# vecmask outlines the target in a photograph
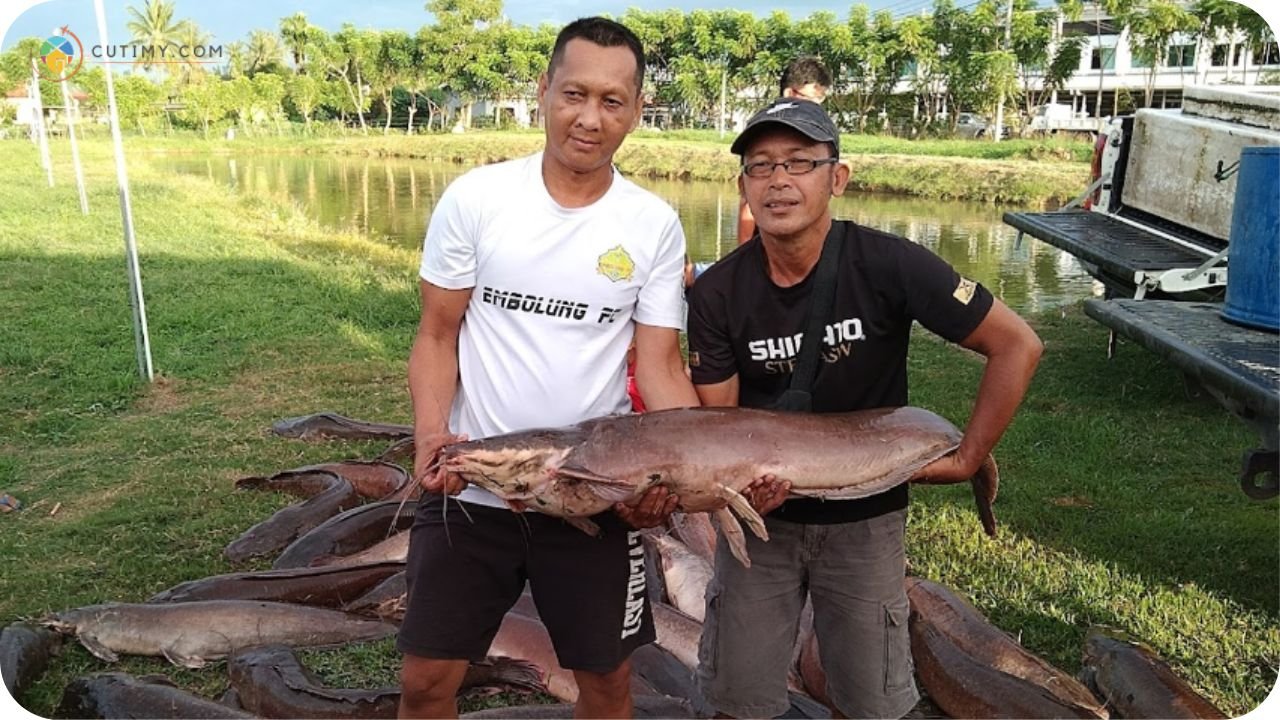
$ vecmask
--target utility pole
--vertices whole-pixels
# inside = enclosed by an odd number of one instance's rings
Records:
[[[719,137],[723,138],[725,134],[725,119],[727,86],[727,56],[722,61],[722,77],[720,97],[720,103],[717,127],[719,132]]]
[[[992,142],[999,142],[1003,137],[1004,115],[1005,97],[1004,88],[1001,87],[998,100],[995,122],[994,132],[992,136]],[[1004,47],[1007,51],[1011,49],[1011,25],[1013,13],[1014,0],[1008,0],[1008,6],[1005,20],[1004,43]]]

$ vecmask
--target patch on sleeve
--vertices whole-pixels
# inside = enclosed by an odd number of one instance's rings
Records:
[[[690,351],[688,355],[688,363],[690,367],[700,367],[700,357],[698,352],[694,351]]]
[[[962,277],[952,296],[962,304],[968,305],[974,297],[976,290],[976,282]]]

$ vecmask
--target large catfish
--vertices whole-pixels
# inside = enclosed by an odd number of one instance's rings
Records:
[[[565,518],[591,533],[599,530],[586,518],[662,485],[680,497],[680,508],[686,512],[715,512],[736,558],[749,565],[737,514],[759,538],[768,539],[763,521],[739,491],[767,473],[791,484],[791,495],[832,499],[856,499],[879,493],[916,478],[921,468],[957,449],[963,433],[942,417],[921,408],[903,407],[834,414],[795,413],[743,408],[693,408],[597,418],[564,428],[522,431],[448,446],[441,452],[441,466],[498,496],[546,514]],[[983,527],[989,535],[996,531],[991,506],[998,488],[998,471],[990,455],[971,481]]]
[[[965,600],[944,586],[920,578],[908,577],[905,582],[910,604],[909,626],[912,654],[920,681],[934,701],[952,717],[983,718],[1011,717],[1026,718],[1073,718],[1105,719],[1109,715],[1103,704],[1083,685],[1068,674],[1031,653],[990,622]]]
[[[397,628],[392,624],[335,611],[291,604],[237,600],[211,600],[175,603],[95,605],[56,613],[40,623],[66,634],[74,634],[91,654],[105,662],[115,662],[120,654],[163,656],[173,664],[191,668],[203,667],[207,661],[221,659],[238,649],[260,644],[281,643],[296,647],[318,647],[381,639],[395,633]]]
[[[27,623],[15,622],[0,630],[0,671],[5,689],[15,698],[19,697],[31,683],[43,674],[52,656],[60,651],[62,636],[39,626]]]
[[[401,695],[399,686],[370,689],[328,687],[303,665],[292,648],[281,645],[261,645],[237,651],[228,660],[228,677],[243,707],[259,717],[358,720],[396,717]],[[512,658],[489,658],[469,663],[460,690],[486,686],[508,689],[515,688],[538,692],[543,691],[536,668]]]
[[[308,440],[330,439],[369,440],[383,439],[398,440],[413,436],[413,426],[370,422],[354,419],[330,412],[321,412],[304,416],[285,418],[273,423],[271,430],[274,434],[284,437]]]
[[[1115,630],[1093,627],[1087,632],[1084,657],[1086,680],[1122,718],[1225,718],[1225,714],[1193,689],[1148,647]]]
[[[114,720],[130,720],[136,718],[181,718],[196,720],[251,718],[255,716],[247,712],[195,695],[175,686],[164,676],[153,675],[138,677],[126,673],[112,672],[80,677],[67,684],[55,716],[66,718],[110,718]]]
[[[152,596],[147,603],[169,603],[208,600],[254,600],[289,603],[326,607],[340,607],[359,598],[386,579],[403,571],[403,562],[382,562],[356,566],[313,567],[226,574],[185,582]]]

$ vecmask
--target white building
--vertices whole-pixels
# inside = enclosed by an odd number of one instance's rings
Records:
[[[1128,29],[1116,27],[1110,16],[1095,5],[1087,5],[1079,21],[1059,20],[1059,36],[1082,36],[1086,38],[1079,69],[1055,98],[1046,101],[1073,105],[1074,109],[1094,117],[1112,115],[1128,110],[1123,96],[1128,95],[1132,106],[1143,107],[1151,69],[1135,55]],[[1223,30],[1216,39],[1201,39],[1191,34],[1176,35],[1157,65],[1152,83],[1152,105],[1158,107],[1177,107],[1181,105],[1182,89],[1187,86],[1225,84],[1254,85],[1280,69],[1280,53],[1274,38],[1263,46],[1246,47],[1242,32],[1233,38]],[[1036,75],[1030,77],[1035,88]]]

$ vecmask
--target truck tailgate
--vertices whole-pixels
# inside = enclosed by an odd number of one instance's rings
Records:
[[[1197,251],[1102,213],[1079,210],[1053,212],[1006,212],[1002,220],[1013,227],[1063,250],[1096,267],[1107,275],[1131,285],[1136,272],[1157,272],[1179,268],[1195,268],[1211,257],[1208,251]]]

